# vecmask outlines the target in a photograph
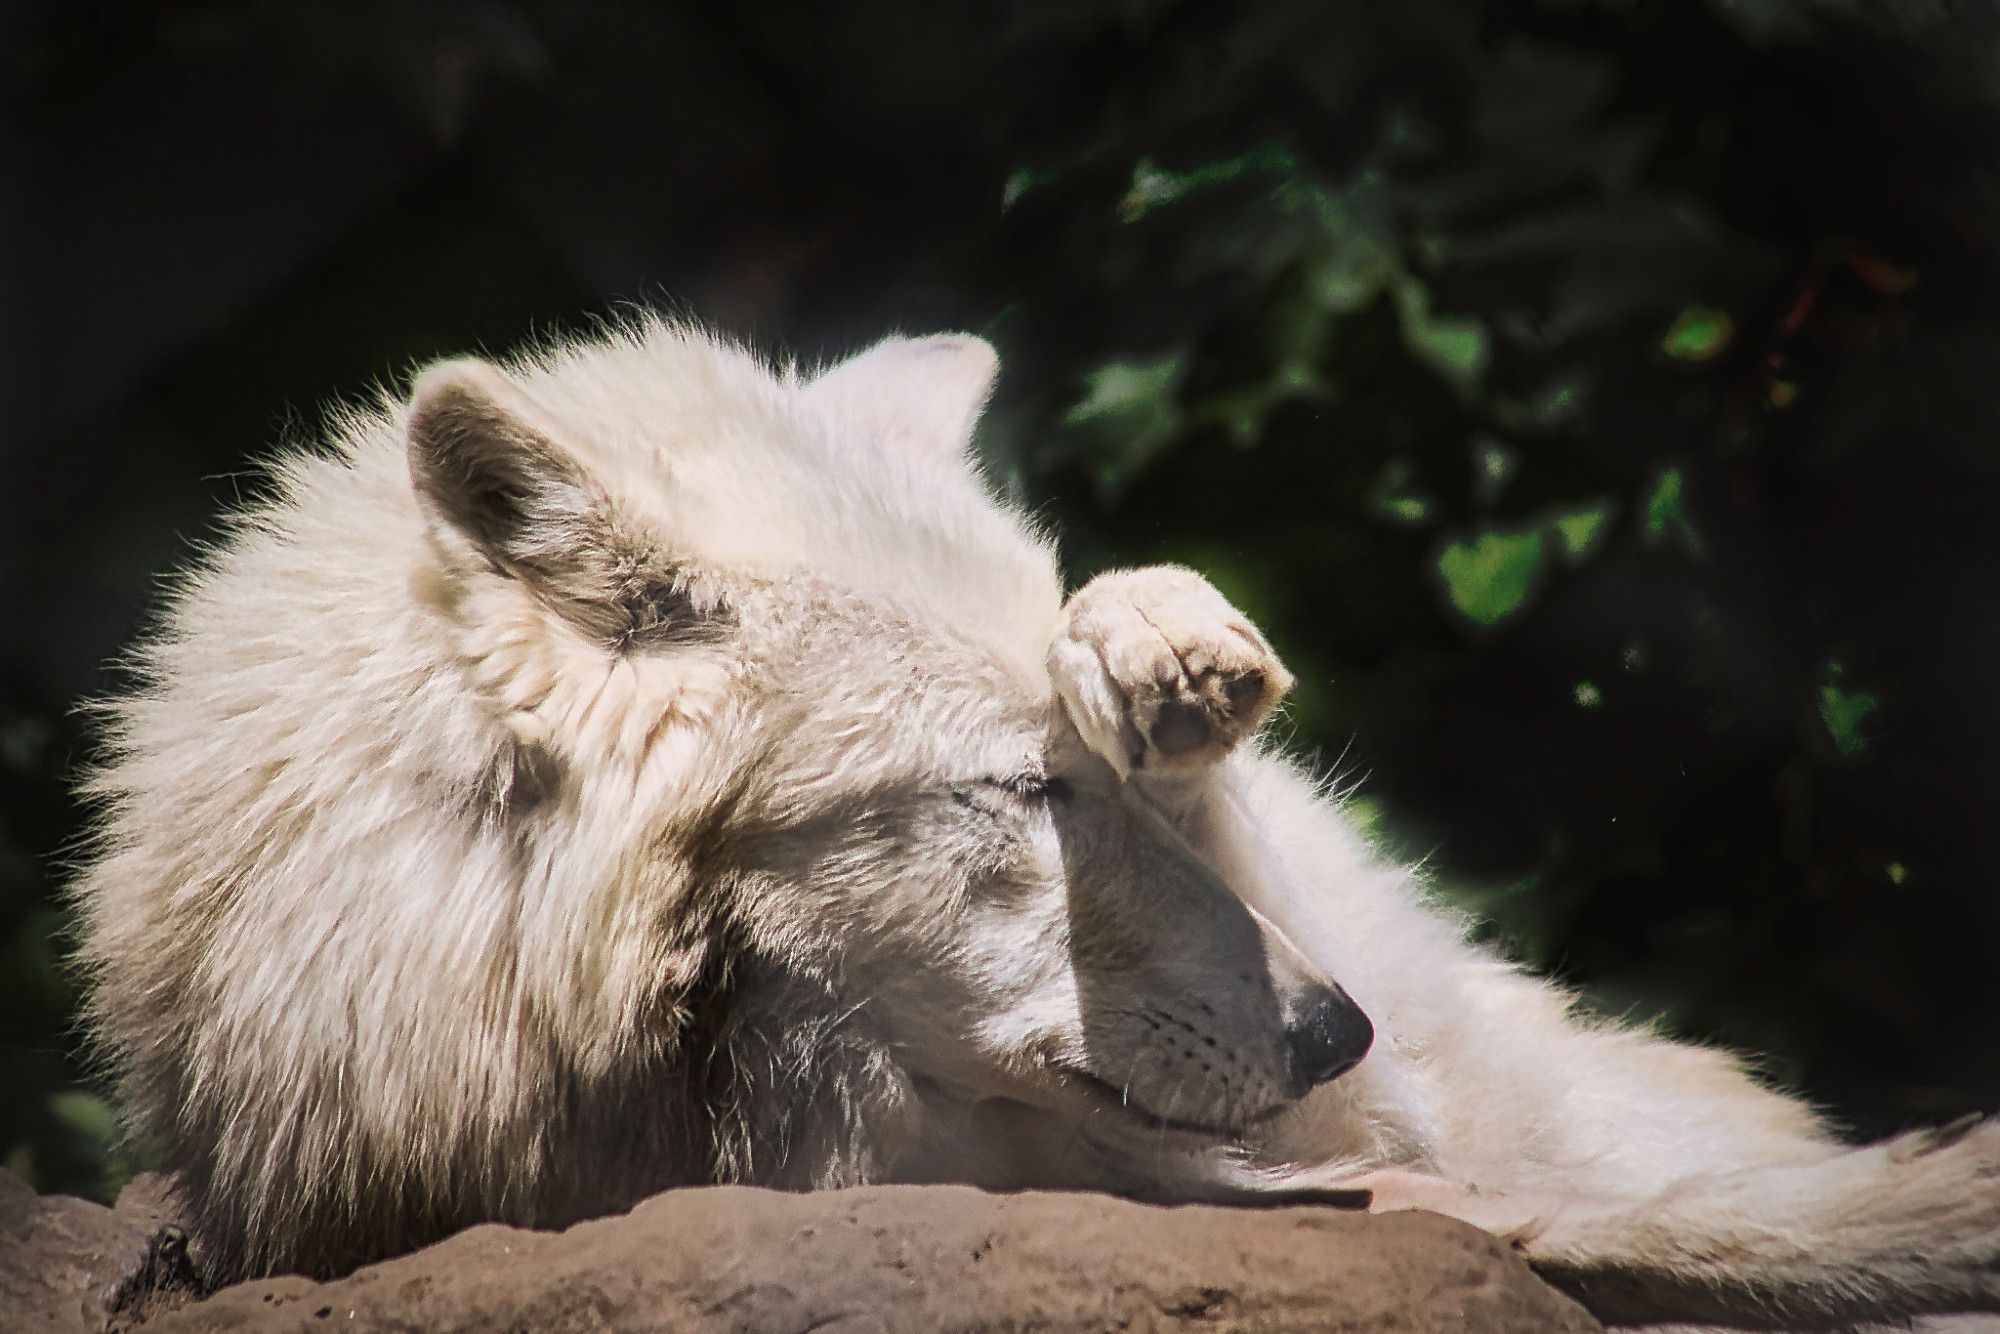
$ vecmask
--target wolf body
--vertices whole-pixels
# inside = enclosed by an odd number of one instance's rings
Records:
[[[327,452],[284,457],[275,490],[181,588],[138,662],[143,684],[109,706],[101,841],[76,889],[96,1032],[118,1070],[132,1127],[174,1173],[211,1274],[336,1273],[484,1219],[547,1227],[618,1209],[672,1184],[735,1181],[808,1188],[891,1180],[1099,1188],[1153,1198],[1241,1200],[1365,1187],[1378,1208],[1431,1207],[1499,1231],[1606,1317],[1811,1327],[1945,1310],[2000,1310],[2000,1130],[1981,1121],[1853,1148],[1726,1056],[1589,1017],[1564,993],[1471,945],[1411,872],[1371,850],[1323,787],[1257,737],[1291,680],[1259,632],[1194,572],[1166,567],[1108,573],[1066,597],[1050,541],[984,485],[968,446],[998,363],[968,336],[892,340],[816,376],[775,369],[688,328],[651,321],[508,366],[453,361],[424,372],[410,396],[343,419]]]

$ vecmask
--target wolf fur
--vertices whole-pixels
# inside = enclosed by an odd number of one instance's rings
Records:
[[[1855,1149],[1723,1055],[1587,1016],[1568,995],[1470,945],[1411,870],[1378,857],[1323,788],[1256,735],[1291,680],[1255,627],[1189,570],[1111,572],[1066,597],[1049,539],[983,485],[968,444],[998,363],[969,336],[890,340],[817,376],[779,369],[683,326],[646,322],[504,367],[466,360],[427,369],[409,399],[345,417],[328,450],[282,458],[275,498],[242,516],[135,657],[143,684],[108,707],[102,836],[76,889],[96,1034],[119,1071],[131,1128],[175,1174],[211,1274],[336,1273],[484,1219],[547,1227],[621,1208],[672,1184],[735,1181],[808,1188],[893,1180],[1091,1187],[1162,1199],[1287,1198],[1358,1186],[1381,1208],[1432,1207],[1499,1231],[1605,1317],[1811,1327],[2000,1305],[2000,1129],[1982,1120]]]

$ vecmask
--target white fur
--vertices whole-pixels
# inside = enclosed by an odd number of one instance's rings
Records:
[[[1048,543],[982,486],[967,445],[997,363],[978,339],[893,340],[817,378],[779,372],[686,328],[649,323],[508,368],[453,362],[426,372],[411,400],[348,417],[328,454],[283,459],[277,500],[243,518],[137,658],[145,684],[107,709],[113,754],[94,785],[107,810],[97,859],[77,888],[99,1035],[121,1070],[133,1123],[177,1172],[214,1272],[341,1269],[487,1217],[547,1225],[611,1209],[677,1181],[746,1180],[805,1186],[908,1178],[1093,1186],[1164,1197],[1225,1198],[1362,1183],[1383,1207],[1438,1207],[1517,1238],[1542,1269],[1612,1317],[1811,1324],[2000,1305],[2000,1132],[1988,1125],[1857,1150],[1838,1145],[1802,1104],[1759,1087],[1731,1058],[1604,1022],[1467,943],[1410,871],[1379,859],[1309,778],[1251,738],[1291,680],[1258,633],[1197,575],[1169,569],[1110,574],[1065,600]],[[1302,1044],[1313,1013],[1344,1014],[1343,991],[1374,1022],[1375,1045],[1358,1067],[1313,1089]]]

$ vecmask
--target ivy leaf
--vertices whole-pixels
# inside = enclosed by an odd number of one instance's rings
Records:
[[[1669,467],[1659,472],[1643,506],[1645,539],[1648,545],[1675,543],[1690,555],[1700,555],[1703,544],[1683,504],[1684,476],[1680,469]]]
[[[1087,429],[1099,440],[1096,449],[1100,485],[1109,493],[1116,493],[1171,441],[1181,426],[1183,414],[1177,397],[1184,356],[1176,350],[1154,360],[1121,360],[1106,363],[1086,375],[1086,393],[1064,416],[1066,425]]]
[[[1432,520],[1437,508],[1436,499],[1417,484],[1414,465],[1408,457],[1399,455],[1389,460],[1378,474],[1365,497],[1365,503],[1371,515],[1383,523],[1398,527],[1418,527]]]
[[[1475,389],[1485,373],[1490,353],[1487,330],[1481,321],[1468,317],[1436,315],[1431,310],[1429,292],[1414,279],[1406,279],[1396,287],[1395,296],[1404,342],[1411,354],[1428,365],[1460,393],[1468,393]]]
[[[1495,529],[1479,533],[1469,541],[1447,539],[1436,557],[1435,566],[1449,605],[1465,620],[1482,628],[1491,628],[1521,610],[1541,577],[1548,560],[1547,543],[1539,528],[1514,531]]]
[[[1607,534],[1609,522],[1616,512],[1616,502],[1607,496],[1595,500],[1545,511],[1551,535],[1555,538],[1561,555],[1567,564],[1578,565],[1591,555]]]
[[[1241,155],[1197,166],[1187,171],[1177,171],[1161,166],[1149,157],[1142,157],[1135,165],[1130,186],[1119,204],[1120,216],[1127,222],[1136,222],[1158,207],[1175,203],[1189,194],[1250,178],[1261,177],[1282,181],[1297,174],[1298,168],[1291,154],[1276,144],[1263,144]]]
[[[1678,361],[1707,362],[1720,355],[1734,339],[1734,323],[1726,312],[1702,305],[1690,305],[1681,312],[1661,337],[1659,346],[1666,355]]]
[[[1837,750],[1844,756],[1852,756],[1866,749],[1870,740],[1863,730],[1867,721],[1879,708],[1880,698],[1872,693],[1849,689],[1841,683],[1845,673],[1843,665],[1837,662],[1828,665],[1826,682],[1820,688],[1819,710],[1822,721]]]

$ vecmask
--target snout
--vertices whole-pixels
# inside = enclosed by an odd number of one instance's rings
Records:
[[[1321,985],[1313,988],[1295,1001],[1284,1030],[1295,1080],[1302,1092],[1329,1082],[1355,1068],[1370,1049],[1374,1034],[1372,1023],[1355,1002],[1337,986]]]

